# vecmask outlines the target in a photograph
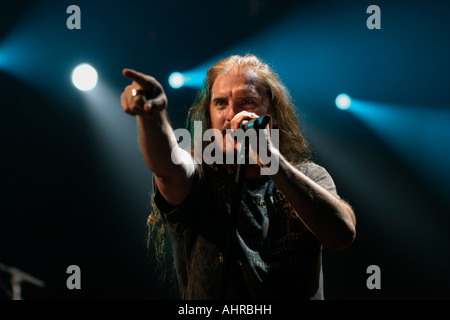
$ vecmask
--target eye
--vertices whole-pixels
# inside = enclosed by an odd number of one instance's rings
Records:
[[[241,105],[244,106],[248,106],[255,105],[255,102],[251,99],[242,99],[241,101]]]
[[[227,103],[227,101],[225,100],[215,100],[214,105],[219,108],[223,108],[226,107]]]

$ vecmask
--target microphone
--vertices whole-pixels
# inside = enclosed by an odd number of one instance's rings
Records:
[[[257,130],[261,129],[265,129],[265,128],[270,121],[270,119],[271,119],[269,115],[265,115],[258,118],[253,119],[249,120],[243,120],[240,126],[240,128],[244,130],[245,131],[252,129]]]

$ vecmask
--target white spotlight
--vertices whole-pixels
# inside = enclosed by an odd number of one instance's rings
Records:
[[[91,90],[96,86],[98,77],[96,70],[88,64],[81,64],[75,68],[72,74],[72,81],[75,87],[82,91],[86,91]]]
[[[177,89],[183,86],[186,80],[184,76],[184,75],[179,72],[173,72],[169,77],[169,83],[172,88]]]
[[[335,103],[338,108],[342,110],[348,109],[351,105],[351,101],[350,97],[346,94],[342,93],[344,94],[339,94],[336,98]]]

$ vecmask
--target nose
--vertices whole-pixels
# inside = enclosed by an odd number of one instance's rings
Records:
[[[226,113],[226,120],[229,122],[233,119],[236,114],[240,112],[238,109],[238,106],[233,102],[229,102]]]

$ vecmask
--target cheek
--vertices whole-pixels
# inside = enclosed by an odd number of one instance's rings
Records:
[[[224,120],[225,118],[222,113],[221,113],[217,111],[211,110],[210,113],[211,122],[212,128],[216,128],[220,130],[222,130],[224,124]]]
[[[269,114],[270,116],[271,112],[271,105],[269,101],[268,100],[264,103],[263,107],[265,111],[265,114]]]

